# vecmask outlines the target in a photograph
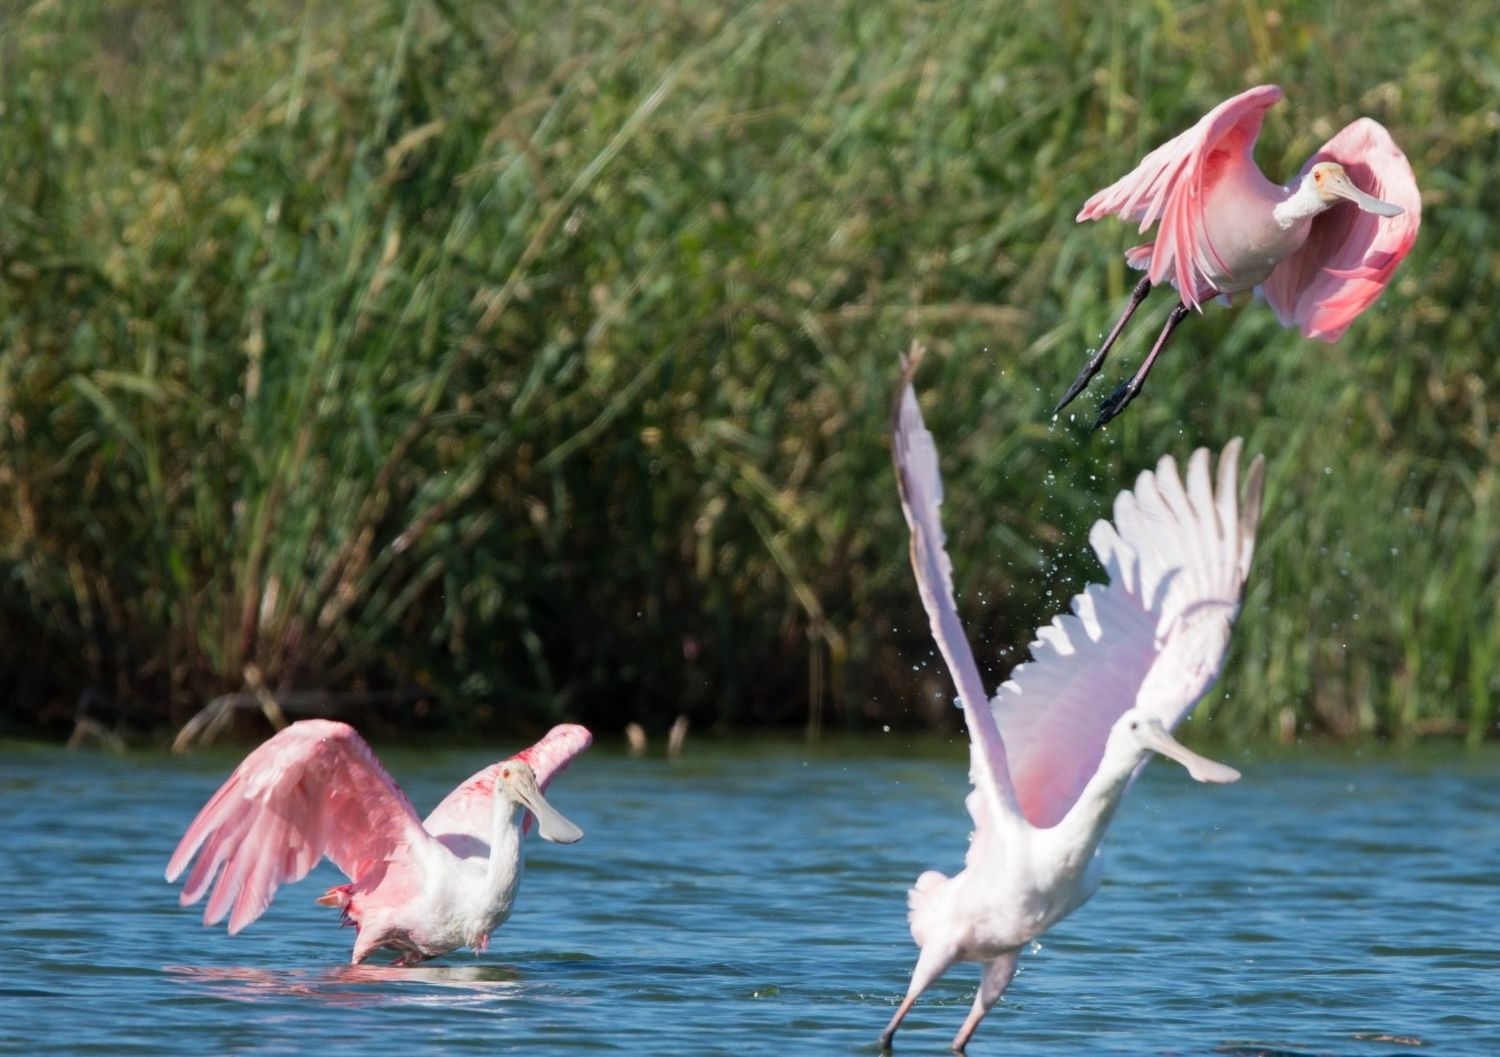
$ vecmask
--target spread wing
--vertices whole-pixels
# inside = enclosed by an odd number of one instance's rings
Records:
[[[910,530],[910,556],[919,591],[936,642],[956,685],[971,739],[971,779],[979,798],[970,797],[970,810],[978,826],[985,827],[988,819],[1015,817],[1017,811],[1004,747],[954,601],[951,573],[940,516],[942,485],[934,441],[926,428],[910,382],[923,352],[916,344],[904,360],[893,413],[892,450],[902,508]]]
[[[499,770],[507,761],[502,761],[481,770],[454,789],[433,811],[424,822],[425,830],[460,856],[475,854],[488,847],[491,831],[494,785]],[[551,729],[541,740],[510,759],[523,760],[530,765],[542,790],[592,743],[592,734],[585,728],[575,724],[562,724]],[[522,832],[527,832],[534,821],[529,810],[523,819]]]
[[[1133,266],[1144,266],[1153,285],[1170,279],[1188,307],[1196,307],[1212,291],[1211,271],[1228,272],[1208,236],[1203,206],[1215,178],[1236,155],[1253,164],[1251,157],[1266,109],[1284,97],[1276,85],[1261,85],[1220,103],[1188,130],[1150,152],[1132,172],[1089,198],[1075,219],[1094,220],[1111,214],[1140,223],[1140,232],[1159,222],[1154,245],[1133,248],[1126,256]]]
[[[407,849],[431,842],[409,800],[381,766],[366,742],[347,724],[323,720],[305,720],[286,727],[250,754],[201,810],[180,841],[166,868],[167,881],[175,881],[197,854],[179,899],[184,907],[197,901],[219,875],[204,912],[204,924],[214,925],[228,913],[231,935],[249,925],[268,907],[279,885],[300,880],[326,855],[354,882],[374,866],[402,856]]]
[[[1243,499],[1237,486],[1240,439],[1228,443],[1218,461],[1217,488],[1210,482],[1209,451],[1198,448],[1189,461],[1186,483],[1169,455],[1116,498],[1113,524],[1100,520],[1089,539],[1109,577],[1108,583],[1091,585],[1073,599],[1072,611],[1039,630],[1029,661],[1016,667],[991,703],[1007,750],[1018,801],[1027,820],[1039,827],[1055,825],[1066,813],[1096,769],[1113,722],[1132,706],[1149,710],[1170,730],[1187,714],[1217,678],[1251,560],[1259,518],[1264,460],[1257,458],[1248,472]]]
[[[1308,160],[1298,178],[1320,161],[1339,162],[1359,189],[1404,209],[1404,213],[1389,219],[1361,211],[1352,203],[1342,202],[1314,217],[1306,243],[1273,270],[1260,289],[1284,325],[1300,327],[1303,336],[1336,342],[1352,321],[1380,296],[1396,268],[1413,245],[1420,225],[1421,201],[1411,166],[1382,124],[1363,117],[1345,127]]]

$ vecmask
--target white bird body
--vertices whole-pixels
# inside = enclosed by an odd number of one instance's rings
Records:
[[[1089,539],[1110,575],[1110,583],[1091,585],[1074,599],[1073,610],[1039,631],[1030,661],[1017,667],[993,699],[988,699],[957,613],[939,514],[942,492],[936,452],[909,384],[918,356],[914,351],[898,393],[893,449],[918,586],[939,648],[953,676],[971,737],[971,791],[966,802],[975,826],[963,870],[951,879],[932,869],[920,875],[909,895],[911,932],[921,952],[906,996],[879,1040],[885,1047],[918,995],[957,961],[983,963],[981,987],[953,1046],[960,1051],[1012,978],[1019,949],[1085,903],[1099,886],[1103,870],[1101,842],[1126,790],[1152,753],[1167,754],[1201,782],[1234,782],[1239,772],[1187,750],[1168,733],[1211,687],[1222,665],[1258,527],[1263,462],[1252,463],[1242,501],[1237,488],[1239,440],[1230,442],[1219,461],[1217,489],[1210,478],[1208,452],[1195,451],[1184,483],[1170,457],[1116,499],[1114,523],[1096,522]]]
[[[1086,902],[1097,888],[1102,876],[1101,862],[1094,851],[1049,840],[1046,831],[1019,832],[1004,843],[1011,854],[988,856],[949,879],[932,870],[923,875],[927,888],[920,879],[911,894],[911,931],[920,946],[944,933],[957,961],[986,961],[1025,946]]]
[[[382,946],[405,953],[407,962],[426,960],[464,946],[480,952],[486,949],[489,935],[510,917],[524,872],[521,821],[516,816],[522,805],[502,792],[504,787],[497,783],[490,842],[486,843],[469,838],[439,840],[413,847],[414,866],[424,881],[411,898],[397,905],[367,908],[360,922],[362,947],[370,951]],[[323,897],[331,905],[344,905],[337,896]]]
[[[951,879],[930,870],[917,883],[910,896],[912,935],[935,935],[947,922],[962,922],[950,937],[958,961],[985,961],[1023,947],[1087,902],[1099,887],[1103,874],[1103,838],[1125,791],[1145,757],[1124,726],[1113,732],[1097,771],[1063,820],[1050,828],[1039,828],[1010,819],[1003,827],[983,825],[971,845],[964,870]]]

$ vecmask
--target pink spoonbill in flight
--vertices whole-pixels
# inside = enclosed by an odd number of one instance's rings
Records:
[[[1259,289],[1283,325],[1299,327],[1304,336],[1334,343],[1356,317],[1377,299],[1416,240],[1422,203],[1410,165],[1385,128],[1370,118],[1359,118],[1340,131],[1307,161],[1297,179],[1283,187],[1269,181],[1256,164],[1252,154],[1265,111],[1284,96],[1279,86],[1262,84],[1222,102],[1188,130],[1150,152],[1132,172],[1089,198],[1076,218],[1079,222],[1111,215],[1140,223],[1140,232],[1158,223],[1155,240],[1127,250],[1126,262],[1145,272],[1120,317],[1053,410],[1059,413],[1089,383],[1130,318],[1154,285],[1169,281],[1180,297],[1138,371],[1101,403],[1095,429],[1119,414],[1136,396],[1175,327],[1206,299]]]
[[[250,925],[268,907],[279,884],[301,880],[326,855],[351,882],[328,889],[317,902],[342,909],[344,921],[358,929],[351,962],[358,963],[383,946],[398,952],[397,965],[411,965],[465,946],[484,952],[491,932],[511,914],[523,870],[522,838],[534,819],[542,838],[565,844],[581,839],[582,831],[550,805],[542,791],[592,741],[589,731],[578,725],[558,725],[532,747],[482,770],[455,788],[424,821],[354,729],[340,721],[306,720],[289,725],[250,754],[196,816],[170,859],[165,878],[174,882],[198,855],[180,896],[183,906],[197,902],[219,875],[204,912],[204,924],[214,925],[228,914],[230,935]]]
[[[920,349],[907,361],[895,408],[893,452],[917,585],[935,637],[957,689],[971,741],[969,811],[974,825],[963,869],[951,878],[932,869],[919,875],[908,896],[911,933],[920,951],[906,995],[878,1041],[885,1050],[916,999],[957,961],[981,963],[981,985],[952,1046],[959,1053],[1009,984],[1021,948],[1087,901],[1101,882],[1101,840],[1127,788],[1153,752],[1175,759],[1199,782],[1234,782],[1239,772],[1184,748],[1171,733],[1217,679],[1251,562],[1260,509],[1264,461],[1251,463],[1242,494],[1237,483],[1240,440],[1227,443],[1212,476],[1207,449],[1194,451],[1184,480],[1170,455],[1115,499],[1113,524],[1099,520],[1088,538],[1109,576],[1073,599],[1072,610],[1039,631],[1029,661],[1016,667],[992,699],[988,697],[957,611],[939,512],[942,490],[937,454],[910,385]]]

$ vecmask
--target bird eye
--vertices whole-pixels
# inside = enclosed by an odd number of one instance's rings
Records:
[[[1320,170],[1314,170],[1314,177],[1316,182],[1321,183],[1323,179],[1323,172]]]
[[[1133,731],[1139,728],[1139,721],[1130,721],[1129,729]]]
[[[511,771],[508,769],[504,769],[501,773],[502,777],[507,779],[511,777]]]

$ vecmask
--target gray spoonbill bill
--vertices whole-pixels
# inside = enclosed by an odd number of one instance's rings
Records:
[[[292,723],[256,749],[236,769],[193,820],[166,867],[166,880],[174,882],[198,855],[181,894],[182,906],[197,902],[219,875],[204,912],[204,925],[213,925],[229,914],[229,934],[237,933],[262,915],[280,884],[301,880],[326,855],[351,881],[327,890],[317,902],[342,909],[344,922],[357,928],[351,961],[358,964],[382,946],[398,952],[397,965],[412,965],[464,946],[484,952],[490,933],[510,916],[523,871],[522,839],[534,818],[543,839],[572,844],[584,834],[550,804],[542,791],[592,740],[590,732],[578,725],[558,725],[534,745],[477,773],[453,790],[424,821],[352,726],[323,719]]]
[[[1102,880],[1101,842],[1127,788],[1153,752],[1175,759],[1199,782],[1232,783],[1239,772],[1186,749],[1170,733],[1212,686],[1220,670],[1252,556],[1262,496],[1263,459],[1251,463],[1242,494],[1237,485],[1240,440],[1229,441],[1218,460],[1215,484],[1206,448],[1192,453],[1184,480],[1168,455],[1114,501],[1114,522],[1097,521],[1088,538],[1108,574],[1108,583],[1091,585],[1073,599],[1071,612],[1039,630],[1029,661],[1016,667],[992,699],[987,694],[956,608],[940,516],[942,487],[935,444],[924,423],[910,383],[920,348],[904,364],[895,410],[893,453],[916,581],[936,641],[956,686],[971,741],[969,810],[974,826],[963,869],[951,878],[932,869],[919,875],[908,896],[911,933],[920,951],[905,997],[878,1041],[884,1050],[919,995],[957,961],[981,963],[980,988],[952,1046],[959,1053],[1014,976],[1019,949],[1086,902]]]
[[[1132,172],[1089,198],[1076,218],[1081,222],[1114,214],[1127,221],[1139,220],[1141,233],[1157,222],[1156,240],[1128,249],[1126,262],[1145,272],[1120,317],[1053,410],[1056,415],[1084,389],[1153,285],[1168,281],[1180,295],[1153,347],[1136,373],[1101,403],[1095,429],[1123,411],[1137,394],[1175,327],[1205,300],[1259,288],[1283,325],[1299,327],[1304,336],[1334,343],[1356,317],[1377,299],[1416,240],[1422,204],[1411,166],[1386,129],[1371,118],[1360,118],[1346,126],[1309,158],[1296,179],[1283,187],[1269,181],[1254,161],[1253,150],[1266,110],[1284,97],[1280,87],[1262,84],[1222,102],[1188,130],[1150,152]]]

